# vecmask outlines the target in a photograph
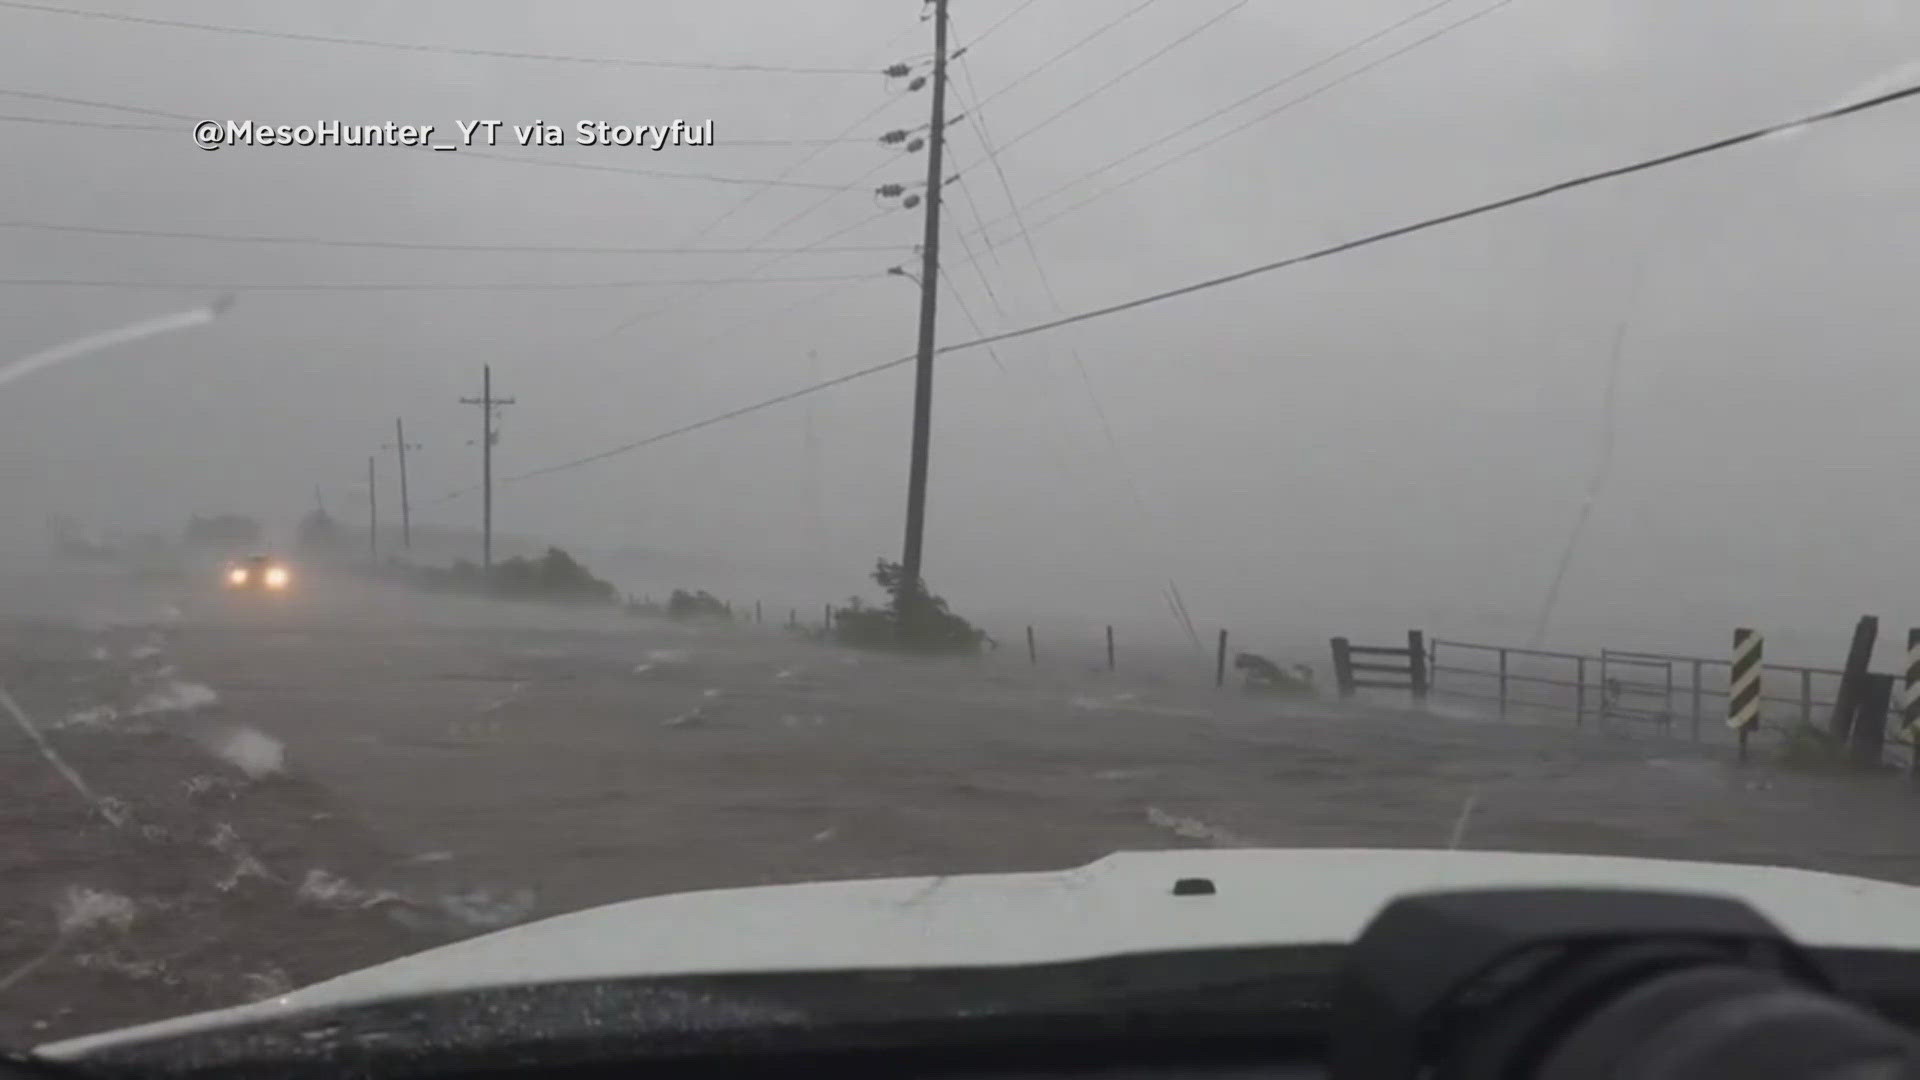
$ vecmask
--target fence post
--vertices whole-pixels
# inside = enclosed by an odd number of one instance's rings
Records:
[[[1035,642],[1034,628],[1029,624],[1026,628],[1026,639],[1030,661],[1030,665],[1037,665],[1037,654]]]
[[[797,609],[790,609],[790,615],[788,627],[797,627]]]
[[[1586,683],[1586,658],[1582,656],[1576,658],[1576,727],[1583,727]]]
[[[1908,774],[1910,782],[1920,782],[1920,742],[1916,742],[1916,735],[1920,730],[1920,628],[1909,628],[1904,693],[1902,699],[1902,732],[1908,742]]]
[[[1351,665],[1349,640],[1344,637],[1336,637],[1331,640],[1333,661],[1339,694],[1344,698],[1351,697],[1355,690]]]
[[[1415,701],[1423,701],[1427,699],[1429,676],[1427,661],[1427,652],[1423,633],[1417,629],[1408,631],[1408,646],[1412,693]]]
[[[1703,660],[1695,659],[1692,663],[1692,703],[1690,737],[1694,743],[1700,742],[1700,727],[1702,715],[1702,696]]]
[[[823,604],[823,624],[824,628],[830,631],[833,627],[834,621],[831,603]]]
[[[1228,629],[1223,628],[1219,630],[1216,664],[1216,687],[1223,687],[1226,667],[1226,661],[1228,638]]]
[[[757,625],[762,623],[762,608],[761,601],[756,599],[754,609],[754,622]]]
[[[1110,624],[1105,627],[1107,667],[1108,672],[1115,670],[1114,636],[1112,627]]]
[[[1499,658],[1498,716],[1503,719],[1507,716],[1508,678],[1508,651],[1505,647],[1501,647],[1498,652]]]
[[[1728,724],[1737,730],[1739,738],[1739,760],[1743,763],[1747,760],[1749,734],[1758,723],[1761,701],[1763,640],[1760,634],[1747,628],[1735,629],[1728,695]]]
[[[1670,736],[1672,717],[1674,689],[1674,677],[1672,660],[1668,660],[1665,664],[1665,694],[1662,710],[1662,734]]]
[[[1812,680],[1813,672],[1809,670],[1801,670],[1801,719],[1804,726],[1812,727],[1813,698],[1812,693]]]

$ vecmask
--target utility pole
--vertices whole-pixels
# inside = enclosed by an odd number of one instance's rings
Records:
[[[490,571],[491,563],[492,506],[492,473],[491,460],[492,448],[499,438],[494,425],[497,408],[516,403],[514,398],[495,398],[491,391],[490,365],[483,365],[483,393],[479,399],[461,398],[461,404],[480,406],[482,421],[482,437],[480,441],[482,456],[483,518],[483,569]]]
[[[902,567],[907,588],[920,587],[930,433],[938,276],[939,213],[943,183],[943,158],[947,53],[947,0],[934,0],[934,66],[932,78],[932,107],[928,153],[920,308],[908,501]]]
[[[377,487],[375,481],[376,456],[369,456],[368,461],[369,534],[369,551],[370,561],[376,566],[378,565],[377,548]]]
[[[403,423],[400,418],[396,418],[396,443],[383,447],[383,449],[397,449],[403,534],[403,547],[410,551],[410,501],[408,492],[407,453],[409,449],[422,449],[421,444],[410,444],[405,441]]]

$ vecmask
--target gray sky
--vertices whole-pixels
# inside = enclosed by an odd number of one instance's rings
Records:
[[[1177,579],[1197,620],[1332,632],[1487,625],[1524,638],[1596,465],[1610,338],[1627,318],[1612,471],[1562,593],[1558,637],[1617,626],[1667,638],[1748,622],[1839,636],[1862,609],[1900,627],[1920,614],[1905,592],[1917,452],[1908,379],[1920,317],[1910,293],[1920,255],[1920,105],[1900,106],[1316,264],[941,362],[926,570],[954,602],[1155,618],[1162,580]],[[868,283],[526,292],[252,293],[217,325],[83,359],[7,386],[0,396],[0,456],[10,544],[38,544],[45,514],[174,531],[191,510],[239,509],[290,522],[318,484],[345,500],[398,413],[419,442],[414,489],[421,500],[473,483],[478,365],[511,395],[498,467],[508,475],[593,451],[911,351],[916,307],[911,283],[878,276],[919,240],[919,215],[898,210],[835,239],[899,250],[797,256],[759,271],[770,255],[469,254],[207,243],[0,230],[0,277],[222,282],[559,282],[875,274]],[[1898,0],[1515,0],[1501,9],[1031,233],[1061,306],[1072,311],[1163,289],[1575,174],[1788,118],[1920,75],[1920,6]],[[703,245],[802,245],[877,214],[873,185],[921,178],[925,162],[866,142],[830,147],[789,179],[836,185],[872,176],[768,238],[826,191],[667,180],[397,149],[194,149],[184,122],[0,96],[0,114],[170,125],[168,133],[1,122],[5,220],[394,240],[675,246],[756,191]],[[809,149],[727,147],[730,139],[829,137],[896,95],[857,135],[924,122],[927,100],[879,78],[588,66],[284,41],[0,9],[0,86],[222,120],[404,122],[714,119],[714,149],[495,148],[501,156],[772,179]],[[597,548],[626,544],[827,566],[839,593],[899,544],[911,376],[903,369],[611,461],[502,488],[500,527]],[[324,3],[90,3],[94,9],[312,34],[594,56],[873,69],[932,47],[908,0]],[[1029,223],[1489,4],[1459,0],[1371,47],[1203,125],[1197,119],[1422,7],[1430,0],[1254,1],[999,156],[1008,188],[1024,204],[1173,129],[1167,145],[1026,211]],[[1028,72],[1131,6],[1115,0],[1044,0],[970,49],[956,85],[1000,146],[1232,2],[1163,0],[1029,78]],[[979,273],[954,238],[1008,212],[1007,193],[968,122],[954,132],[946,235],[949,278],[988,332],[1053,315],[1029,250],[1005,224],[971,240]],[[205,301],[212,293],[0,286],[0,360]],[[1017,6],[1016,0],[955,0],[955,40],[963,44]],[[941,295],[941,340],[974,336],[950,292]],[[449,523],[478,516],[470,495],[419,513]]]

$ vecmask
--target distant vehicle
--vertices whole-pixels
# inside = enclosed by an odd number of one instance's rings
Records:
[[[224,574],[224,580],[227,587],[233,590],[270,591],[277,592],[286,590],[291,585],[291,573],[286,565],[265,555],[254,555],[245,559],[228,564]]]

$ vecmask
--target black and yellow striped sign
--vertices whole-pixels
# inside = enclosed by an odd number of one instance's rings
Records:
[[[1760,634],[1750,629],[1741,628],[1735,630],[1728,700],[1728,726],[1737,730],[1750,728],[1758,723],[1761,700],[1762,650],[1763,639]]]

